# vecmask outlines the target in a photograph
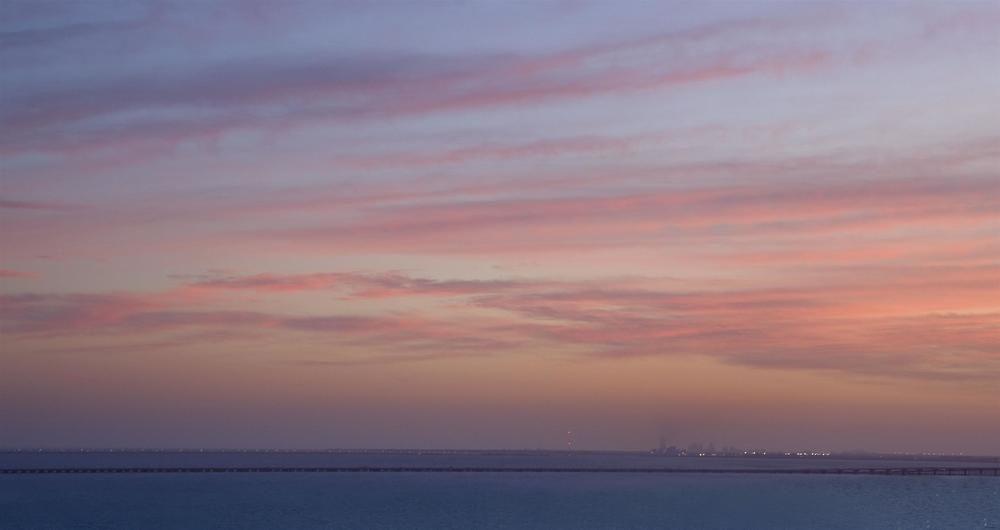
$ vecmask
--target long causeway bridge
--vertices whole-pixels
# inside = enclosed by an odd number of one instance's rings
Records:
[[[66,467],[34,468],[0,468],[0,475],[17,474],[37,475],[42,474],[147,474],[174,473],[623,473],[646,474],[797,474],[915,476],[937,475],[958,476],[987,476],[1000,477],[1000,467],[864,467],[826,468],[746,469],[733,468],[727,469],[665,468],[637,467],[458,467],[379,467],[365,466],[343,467],[270,467]]]

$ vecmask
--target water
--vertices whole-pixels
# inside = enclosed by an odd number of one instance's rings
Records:
[[[994,477],[775,475],[649,475],[620,473],[582,474],[537,473],[247,474],[72,475],[0,475],[0,528],[136,528],[171,529],[222,528],[256,529],[287,528],[736,528],[1000,528],[1000,479]],[[643,461],[661,467],[714,464],[727,459],[667,459],[633,456],[524,455],[491,457],[476,455],[271,455],[145,456],[155,466],[192,458],[201,464],[230,465],[236,460],[252,465],[297,465],[305,460],[314,465],[410,465],[467,465],[478,462],[491,467],[503,460],[520,467],[529,462],[553,468],[570,464],[631,465]],[[789,465],[787,460],[757,461],[754,467]],[[795,467],[819,467],[816,462],[795,461]],[[12,467],[13,457],[0,458],[0,466]],[[105,454],[98,465],[124,465],[120,461],[108,462]],[[76,456],[76,464],[87,459]]]

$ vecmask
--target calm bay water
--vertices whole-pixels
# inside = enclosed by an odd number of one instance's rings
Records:
[[[473,473],[349,473],[327,474],[291,473],[283,474],[15,475],[0,475],[0,528],[143,528],[166,529],[226,528],[708,528],[1000,528],[1000,479],[994,477],[774,475],[647,475],[620,473]],[[477,465],[496,467],[500,461],[515,466],[561,467],[566,465],[680,467],[685,465],[774,466],[814,467],[853,464],[847,461],[708,459],[679,459],[610,455],[506,455],[498,456],[462,455],[213,455],[133,455],[131,464],[118,459],[124,455],[89,457],[94,465],[176,464],[185,458],[197,465],[300,465]],[[87,461],[86,455],[64,455],[46,460],[53,465],[79,465]],[[0,467],[26,467],[23,455],[4,455]],[[26,460],[44,463],[38,454]]]

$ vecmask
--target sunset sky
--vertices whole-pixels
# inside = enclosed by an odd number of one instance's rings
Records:
[[[626,2],[44,2],[4,0],[0,7],[0,447],[562,448],[571,429],[578,449],[638,449],[696,441],[747,447],[1000,453],[1000,3]]]

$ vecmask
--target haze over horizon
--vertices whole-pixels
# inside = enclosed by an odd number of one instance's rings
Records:
[[[0,447],[177,447],[561,449],[572,430],[575,449],[633,449],[701,441],[740,447],[1000,454],[1000,68],[1000,3],[572,2],[471,3],[363,2],[5,2],[0,9]]]

